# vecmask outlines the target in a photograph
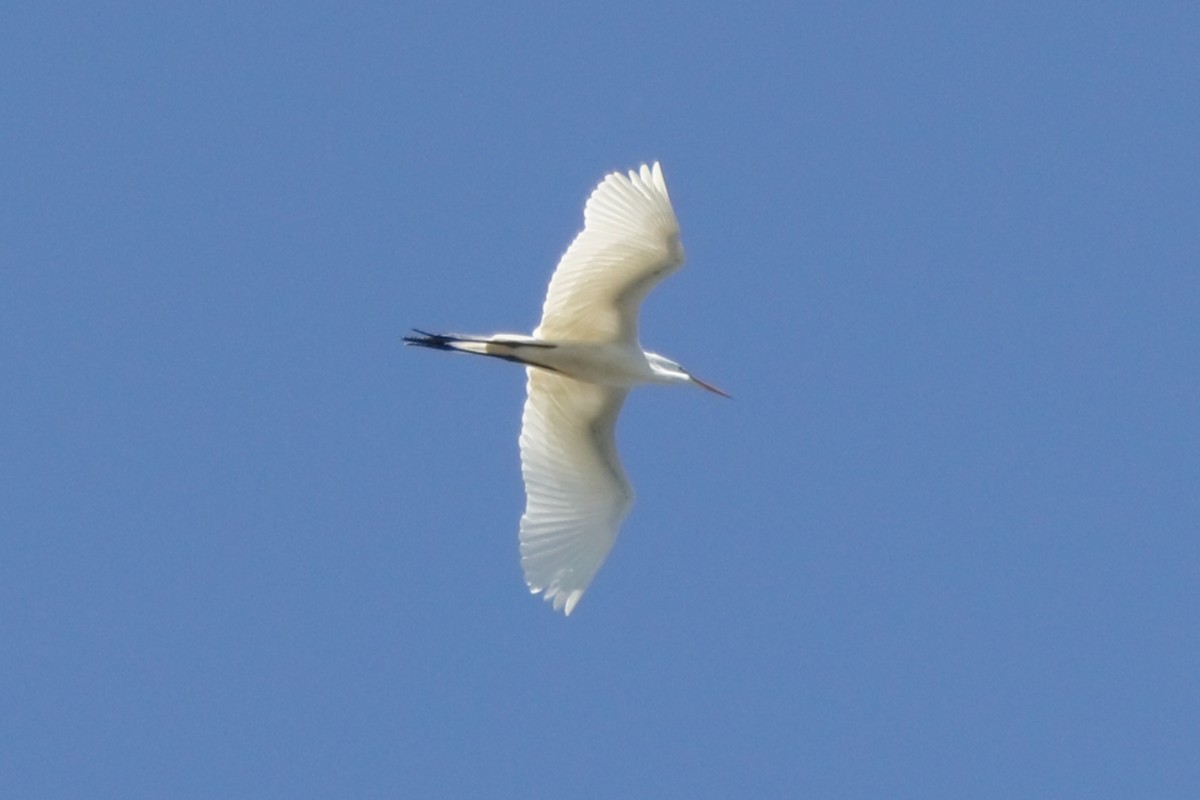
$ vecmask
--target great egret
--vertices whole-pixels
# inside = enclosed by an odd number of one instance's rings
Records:
[[[682,265],[684,258],[678,226],[659,163],[627,174],[611,173],[593,190],[584,209],[584,227],[562,257],[550,281],[540,323],[531,336],[504,333],[487,336],[433,334],[419,330],[404,340],[410,345],[489,356],[527,365],[528,384],[519,443],[527,503],[520,525],[521,564],[531,593],[542,593],[555,609],[571,614],[609,552],[633,500],[633,490],[618,459],[614,436],[616,419],[629,389],[640,384],[690,384],[727,397],[726,393],[696,378],[674,361],[640,348],[637,327],[638,306],[651,288]]]

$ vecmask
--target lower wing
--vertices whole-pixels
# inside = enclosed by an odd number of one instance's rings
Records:
[[[570,614],[607,556],[633,501],[633,491],[618,460],[615,443],[615,423],[627,391],[587,383],[531,367],[528,372],[528,393],[523,416],[520,447],[527,502],[520,528],[521,561],[527,583],[533,593],[542,592],[555,609]]]

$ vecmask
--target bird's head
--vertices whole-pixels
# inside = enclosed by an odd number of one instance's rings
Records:
[[[729,394],[714,386],[696,377],[683,368],[680,364],[655,353],[645,352],[647,361],[657,380],[662,383],[691,384],[724,397],[731,398]]]

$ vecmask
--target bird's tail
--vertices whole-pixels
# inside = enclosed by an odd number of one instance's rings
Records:
[[[440,350],[465,352],[483,355],[487,355],[487,345],[491,339],[484,337],[477,337],[448,334],[436,334],[416,329],[412,329],[416,336],[408,336],[402,337],[406,344]]]
[[[531,337],[518,334],[498,334],[490,336],[475,336],[451,334],[436,334],[416,329],[412,329],[416,336],[407,336],[403,337],[406,344],[440,350],[463,352],[493,357],[525,364],[538,364],[537,352],[555,348],[554,344],[540,341]]]

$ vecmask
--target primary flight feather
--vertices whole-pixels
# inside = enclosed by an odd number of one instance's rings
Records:
[[[653,286],[684,263],[679,228],[658,162],[627,174],[611,173],[594,189],[584,209],[584,227],[563,255],[550,281],[540,323],[531,336],[510,333],[481,336],[431,334],[423,331],[404,339],[408,344],[500,358],[527,365],[527,398],[523,414],[520,448],[527,503],[520,525],[521,562],[528,586],[566,614],[572,612],[608,554],[633,501],[633,491],[616,454],[615,423],[629,388],[643,383],[691,384],[728,397],[663,356],[640,349],[636,320],[641,301]]]

